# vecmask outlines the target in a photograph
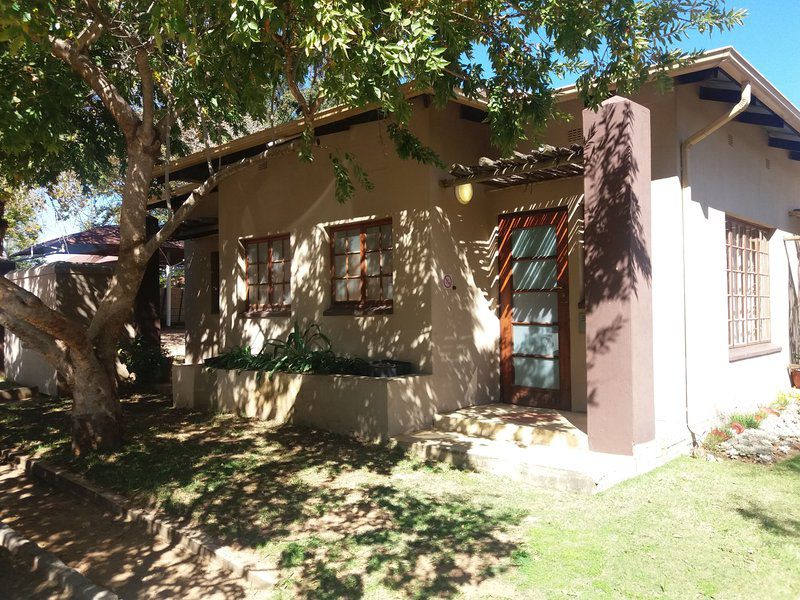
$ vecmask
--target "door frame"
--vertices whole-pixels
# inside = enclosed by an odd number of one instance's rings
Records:
[[[498,280],[500,323],[500,365],[501,401],[507,403],[571,411],[570,325],[568,249],[569,235],[568,208],[561,206],[530,211],[499,214],[498,219]],[[511,246],[511,234],[514,229],[553,224],[556,228],[556,262],[557,268],[556,287],[551,290],[558,292],[559,390],[523,387],[514,385],[512,304],[513,300]]]

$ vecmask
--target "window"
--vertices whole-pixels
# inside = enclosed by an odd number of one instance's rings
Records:
[[[382,220],[337,227],[331,230],[332,280],[332,298],[334,307],[369,308],[391,308],[393,297],[393,246],[391,220]]]
[[[289,234],[245,241],[247,288],[247,312],[288,313],[291,309],[291,259],[290,236]]]
[[[210,252],[210,277],[211,310],[211,314],[220,314],[220,257],[219,252]]]
[[[771,337],[769,276],[768,232],[760,227],[728,217],[726,222],[728,293],[728,316],[729,348],[735,348],[769,342]]]

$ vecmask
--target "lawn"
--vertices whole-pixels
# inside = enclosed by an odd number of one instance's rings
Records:
[[[143,398],[125,403],[129,426],[127,447],[115,455],[78,460],[68,456],[66,405],[51,401],[0,406],[0,444],[36,452],[142,504],[155,505],[177,518],[187,521],[281,571],[275,598],[426,598],[430,597],[539,598],[585,597],[590,598],[798,598],[800,587],[800,457],[772,467],[732,462],[713,462],[684,458],[592,498],[543,490],[491,476],[462,472],[409,460],[400,451],[363,445],[337,436],[290,427],[270,428],[256,421],[176,411],[163,401]]]

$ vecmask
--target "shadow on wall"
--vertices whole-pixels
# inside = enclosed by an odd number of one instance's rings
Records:
[[[219,349],[220,323],[221,316],[219,309],[225,296],[225,281],[211,282],[210,277],[213,270],[211,264],[213,260],[219,261],[218,240],[217,235],[185,242],[185,271],[184,302],[185,306],[184,319],[186,348],[186,363],[197,363],[218,353]]]
[[[330,339],[335,352],[371,359],[387,358],[412,362],[419,373],[431,372],[430,355],[430,262],[429,225],[426,210],[409,209],[390,213],[377,212],[312,223],[297,223],[283,227],[278,231],[265,230],[264,234],[291,233],[292,259],[291,263],[292,299],[291,316],[256,317],[248,318],[245,314],[247,301],[245,259],[242,244],[236,239],[222,239],[220,245],[224,273],[228,264],[235,265],[234,270],[221,281],[222,323],[219,340],[220,350],[242,345],[250,346],[256,352],[262,348],[266,339],[285,338],[297,320],[303,328],[316,321]],[[359,222],[388,217],[392,217],[393,313],[385,315],[359,316],[341,316],[324,314],[331,306],[331,255],[328,227],[351,222],[357,228]],[[194,321],[190,329],[198,329]]]
[[[496,270],[496,241],[494,232],[487,241],[484,232],[493,222],[484,215],[467,219],[463,214],[453,214],[441,207],[434,207],[431,212],[433,260],[432,270],[438,278],[433,283],[434,361],[436,368],[436,395],[442,412],[476,404],[497,401],[499,358],[497,344],[499,329],[497,317],[492,304],[493,288],[488,284]],[[445,288],[441,279],[446,274],[451,275],[454,286],[450,289]]]
[[[592,125],[586,137],[586,166],[587,182],[598,186],[596,194],[598,200],[585,208],[585,245],[586,309],[589,314],[608,302],[625,301],[637,296],[640,286],[651,286],[652,270],[642,218],[642,207],[633,184],[640,169],[635,155],[631,150],[633,146],[632,126],[634,117],[631,105],[626,103],[621,117],[617,123],[613,116],[615,111],[605,110],[599,122]],[[599,356],[608,354],[626,326],[625,317],[618,315],[587,339],[587,368],[591,370]],[[588,389],[588,404],[596,404],[596,390]]]

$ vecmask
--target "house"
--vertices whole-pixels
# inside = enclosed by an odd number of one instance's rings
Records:
[[[213,148],[210,157],[220,166],[273,147],[268,159],[221,182],[186,227],[187,363],[173,373],[177,405],[228,409],[275,420],[289,420],[379,440],[394,436],[433,455],[459,455],[476,463],[492,453],[482,441],[492,436],[525,444],[562,444],[564,449],[548,453],[557,468],[568,449],[583,451],[571,464],[584,464],[586,455],[607,460],[603,478],[625,459],[630,474],[649,468],[699,441],[721,414],[769,402],[788,383],[787,366],[798,349],[797,250],[793,236],[800,232],[800,112],[732,47],[708,52],[672,74],[674,86],[666,91],[652,82],[631,98],[612,97],[597,112],[582,110],[574,87],[561,90],[559,109],[573,119],[551,123],[536,144],[520,141],[516,157],[502,160],[491,146],[482,104],[458,97],[438,111],[424,94],[414,95],[410,129],[452,166],[449,172],[397,158],[378,111],[332,109],[318,116],[314,163],[299,162],[292,144],[302,126],[294,122]],[[417,375],[383,380],[362,377],[280,374],[273,379],[203,369],[203,360],[237,345],[260,348],[267,338],[284,337],[294,322],[320,324],[338,352],[411,361]],[[374,183],[374,191],[358,190],[350,202],[337,204],[329,155],[353,154]],[[171,179],[198,183],[208,176],[205,152],[172,162]]]

